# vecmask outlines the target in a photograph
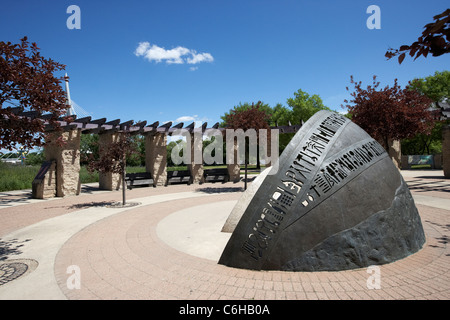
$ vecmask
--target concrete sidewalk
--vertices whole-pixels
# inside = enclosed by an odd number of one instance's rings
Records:
[[[450,299],[450,253],[447,245],[450,235],[450,181],[443,179],[442,171],[403,171],[420,213],[427,240],[422,250],[402,260],[378,267],[382,288],[370,288],[370,270],[363,269],[335,272],[290,272],[241,270],[218,265],[217,261],[230,235],[219,232],[231,209],[242,193],[243,183],[183,185],[155,188],[137,188],[127,192],[128,201],[137,205],[121,208],[107,205],[121,199],[120,192],[101,192],[91,188],[80,196],[48,201],[27,199],[26,193],[1,193],[0,201],[0,299],[305,299]],[[14,279],[14,272],[23,274]]]

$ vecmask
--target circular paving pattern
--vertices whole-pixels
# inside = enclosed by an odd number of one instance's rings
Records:
[[[424,206],[418,206],[427,237],[427,241],[419,252],[390,264],[379,266],[380,288],[369,286],[372,274],[366,268],[333,272],[303,272],[259,271],[231,268],[219,264],[215,261],[187,253],[185,248],[193,248],[193,244],[185,243],[175,247],[170,240],[170,236],[186,242],[195,240],[181,225],[185,223],[200,224],[199,206],[210,208],[215,205],[215,210],[208,210],[212,216],[218,216],[225,202],[237,200],[238,196],[232,194],[182,199],[137,207],[102,220],[85,228],[67,241],[58,253],[55,263],[55,275],[60,288],[68,299],[150,299],[154,300],[239,299],[271,300],[276,299],[376,299],[449,299],[450,283],[447,276],[450,271],[450,256],[447,241],[441,240],[448,237],[448,211]],[[81,288],[77,290],[68,290],[66,268],[75,263],[81,270]],[[171,232],[161,238],[161,227],[165,220],[179,217]],[[187,213],[182,220],[179,213],[192,208],[191,221],[186,220]]]
[[[33,271],[38,265],[37,261],[33,260],[10,260],[0,264],[0,286],[10,282],[28,273]]]

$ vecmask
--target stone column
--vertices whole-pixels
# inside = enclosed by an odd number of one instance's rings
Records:
[[[121,175],[117,173],[107,172],[103,173],[99,171],[99,188],[105,190],[118,190],[122,187],[122,182]],[[108,146],[113,143],[119,141],[120,137],[120,133],[116,132],[107,132],[99,134],[99,151],[100,155],[101,155],[108,151]]]
[[[80,174],[80,153],[81,131],[82,130],[77,129],[61,132],[50,133],[48,142],[44,148],[44,153],[46,161],[50,161],[54,160],[56,164],[56,196],[61,197],[70,196],[79,194],[81,189]]]
[[[388,144],[388,153],[395,166],[399,169],[401,169],[402,164],[401,157],[401,144],[400,140],[393,140],[389,139]]]
[[[434,170],[435,169],[441,170],[443,169],[442,164],[442,154],[437,154],[433,155]]]
[[[190,171],[191,177],[190,183],[195,183],[200,184],[204,182],[204,178],[203,173],[204,173],[203,164],[203,155],[202,153],[203,147],[202,132],[198,133],[191,133],[190,137],[191,141],[191,158],[190,163],[187,164],[188,170]]]
[[[236,140],[234,140],[234,148],[233,162],[229,164],[227,161],[227,165],[228,173],[230,177],[230,181],[235,182],[239,182],[240,180],[240,166],[237,160],[238,148],[238,144]],[[226,158],[228,161],[228,154]]]
[[[402,155],[401,158],[401,168],[402,170],[409,169],[408,160],[408,156],[406,155]]]
[[[167,179],[167,137],[165,133],[150,133],[145,136],[145,153],[146,171],[151,173],[152,177],[156,186],[165,186]]]
[[[450,178],[450,125],[446,125],[448,126],[443,126],[443,130],[442,133],[443,137],[442,146],[442,166],[445,178]]]

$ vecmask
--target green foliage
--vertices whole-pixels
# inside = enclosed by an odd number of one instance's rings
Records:
[[[298,91],[294,93],[294,98],[287,98],[287,107],[279,103],[272,108],[268,104],[262,103],[259,104],[259,109],[271,116],[267,121],[270,126],[279,126],[292,124],[293,125],[300,124],[307,121],[312,115],[321,110],[331,110],[324,105],[322,100],[318,94],[311,95],[299,89]],[[233,107],[230,111],[225,113],[221,118],[223,120],[220,127],[226,127],[228,124],[227,119],[231,113],[239,113],[251,109],[252,105],[251,103],[245,102]],[[295,134],[293,133],[285,133],[279,135],[279,151],[282,152]]]
[[[448,120],[446,121],[440,121],[436,122],[430,134],[420,134],[420,133],[409,139],[405,139],[401,141],[402,154],[409,155],[423,155],[442,154],[442,129],[445,124],[449,122]]]
[[[438,102],[450,98],[450,71],[441,71],[443,72],[436,71],[434,75],[424,78],[414,79],[411,83],[411,88],[416,90],[432,99],[433,101]]]
[[[287,108],[282,105],[282,104],[279,103],[275,105],[276,106],[272,109],[272,113],[271,111],[272,116],[270,120],[270,125],[273,126],[289,125],[294,120],[292,112]]]
[[[311,95],[300,89],[296,92],[294,92],[294,97],[287,99],[288,108],[279,103],[272,107],[265,103],[258,104],[259,110],[263,111],[270,116],[268,122],[270,126],[296,124],[301,124],[302,121],[305,122],[313,115],[320,110],[331,110],[323,104],[323,101],[318,94]],[[223,120],[220,127],[226,127],[227,123],[226,118],[232,113],[239,113],[251,109],[253,104],[246,102],[235,106],[227,112],[220,118]]]
[[[182,142],[182,139],[180,139],[176,141],[171,141],[171,142],[167,144],[166,148],[167,152],[167,166],[169,167],[173,167],[174,165],[172,158],[172,151],[178,144]],[[181,150],[180,155],[181,156],[183,156],[183,150]]]
[[[30,153],[26,156],[25,163],[26,165],[33,166],[40,166],[44,160],[44,156],[43,152],[32,152],[34,153]]]
[[[100,159],[99,158],[99,148],[98,144],[99,138],[98,134],[82,134],[81,136],[80,149],[80,163],[83,165],[88,163],[91,159],[96,160]]]
[[[145,166],[145,136],[136,135],[135,136],[131,136],[130,139],[132,143],[135,147],[135,152],[131,154],[128,155],[126,160],[127,166],[137,167],[141,166]]]
[[[332,111],[324,105],[322,100],[318,94],[310,95],[300,89],[294,93],[294,98],[288,98],[287,101],[288,106],[292,109],[292,113],[290,117],[292,124],[298,124],[302,122],[305,122],[317,112],[321,110],[325,110]]]
[[[409,155],[423,155],[438,154],[442,153],[442,128],[445,122],[436,122],[430,134],[419,134],[409,139],[402,140],[402,153]],[[435,102],[440,102],[450,98],[450,71],[441,71],[443,72],[436,71],[434,75],[429,76],[425,78],[415,79],[411,81],[410,88],[414,89],[428,97]]]
[[[31,189],[32,182],[38,171],[41,166],[30,166],[16,165],[0,162],[0,191],[6,191],[26,189]]]
[[[86,167],[87,166],[81,166],[80,169],[80,179],[81,183],[94,183],[99,181],[99,176],[98,172],[89,172]]]
[[[2,162],[0,162],[0,192],[16,190],[31,189],[32,187],[32,183],[40,168],[40,164],[31,166],[25,165],[14,165]],[[94,183],[99,181],[99,177],[98,172],[89,172],[85,166],[81,166],[80,171],[80,180],[82,184],[89,183]],[[139,166],[135,167],[127,167],[127,173],[145,172],[145,167]]]
[[[80,151],[80,163],[83,165],[87,165],[93,161],[97,161],[100,159],[99,152],[99,138],[98,134],[84,134],[81,136]],[[133,153],[127,154],[126,162],[128,166],[145,166],[145,138],[140,135],[134,135],[129,137],[128,138],[130,143],[135,149]]]

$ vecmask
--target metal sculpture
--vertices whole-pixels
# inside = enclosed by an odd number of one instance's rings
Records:
[[[267,175],[250,202],[222,254],[219,263],[227,266],[258,270],[290,270],[294,271],[343,270],[387,263],[404,257],[419,250],[425,241],[421,220],[411,195],[402,177],[383,148],[363,130],[348,119],[334,112],[320,111],[303,125],[280,157],[277,173]]]

